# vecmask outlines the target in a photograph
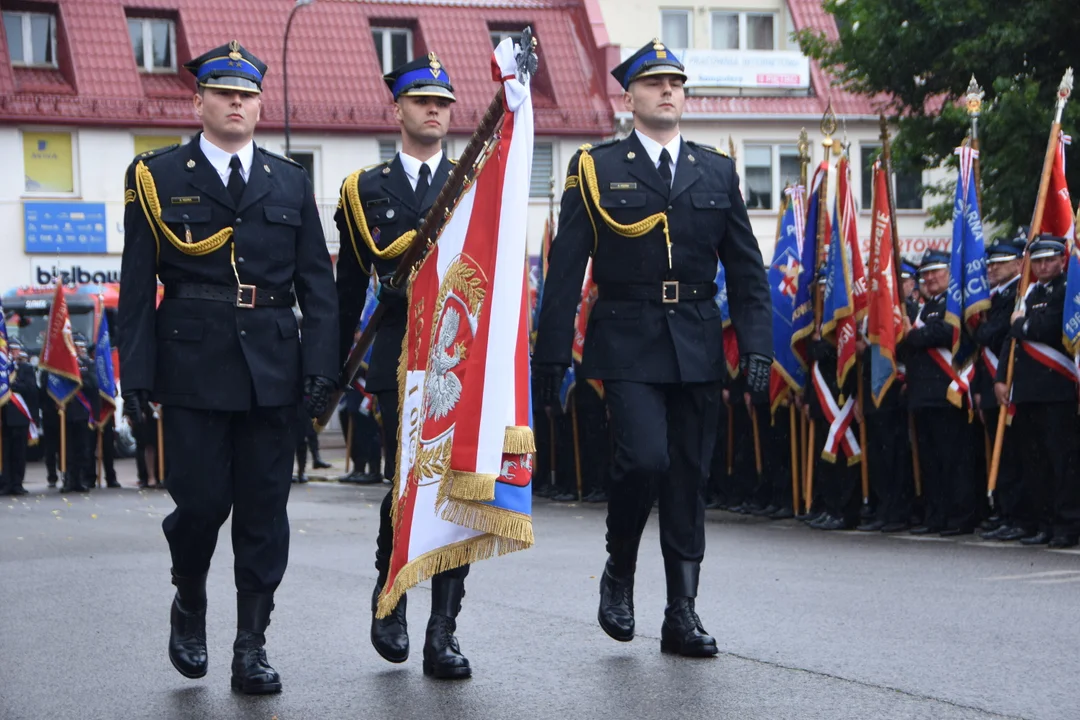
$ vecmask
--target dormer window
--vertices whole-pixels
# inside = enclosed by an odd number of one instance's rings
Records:
[[[176,52],[175,23],[169,19],[130,17],[127,20],[129,33],[136,62],[141,72],[152,73],[165,73],[176,72]]]
[[[50,13],[15,11],[4,11],[2,14],[5,33],[9,50],[10,59],[12,66],[43,67],[58,68],[56,50],[57,43],[56,38],[57,23],[55,15]]]

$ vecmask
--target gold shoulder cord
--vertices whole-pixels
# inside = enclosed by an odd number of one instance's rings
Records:
[[[588,152],[582,150],[579,161],[579,181],[586,208],[592,222],[592,211],[589,207],[589,198],[602,219],[614,232],[625,237],[634,238],[641,237],[652,231],[658,225],[662,225],[667,251],[669,269],[672,269],[672,254],[668,220],[666,212],[657,213],[632,224],[627,225],[619,224],[600,205],[600,196],[596,174],[594,160]],[[594,233],[596,227],[594,222]]]
[[[175,247],[184,254],[192,256],[201,256],[209,254],[223,247],[233,235],[233,227],[224,228],[206,239],[193,243],[186,243],[176,236],[161,219],[161,207],[153,177],[144,162],[140,161],[136,169],[136,184],[141,205],[150,225],[160,256],[160,242],[159,231]]]
[[[413,230],[408,231],[396,239],[382,251],[378,248],[367,227],[366,217],[363,210],[358,188],[359,176],[365,171],[359,170],[349,175],[346,179],[342,189],[342,203],[350,209],[355,220],[356,230],[360,235],[369,251],[378,259],[392,259],[400,256],[410,244],[417,231]],[[349,222],[348,213],[346,211],[346,224],[349,230],[351,243],[358,261],[363,265],[356,243],[355,233],[353,231],[353,223]]]

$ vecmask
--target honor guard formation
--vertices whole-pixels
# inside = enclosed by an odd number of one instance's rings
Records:
[[[867,250],[858,243],[849,162],[825,122],[826,160],[785,193],[774,256],[764,259],[751,227],[735,162],[729,153],[682,136],[680,122],[686,100],[687,70],[671,48],[652,40],[611,71],[634,127],[623,137],[583,146],[568,162],[558,216],[546,232],[529,359],[534,437],[510,452],[532,451],[532,494],[556,502],[606,503],[606,563],[598,568],[598,623],[616,641],[631,642],[642,620],[667,654],[706,658],[720,652],[696,608],[708,510],[803,522],[814,530],[981,537],[986,541],[1069,549],[1080,541],[1080,429],[1075,335],[1067,332],[1080,277],[1070,278],[1073,229],[1048,210],[1042,223],[983,242],[971,152],[961,151],[953,248],[904,259],[896,236],[887,150],[874,168],[873,234]],[[165,484],[176,506],[162,524],[172,563],[168,659],[185,678],[208,674],[207,616],[232,614],[207,602],[206,580],[223,524],[231,514],[236,598],[231,687],[244,694],[278,693],[283,681],[267,658],[268,628],[289,555],[288,498],[292,482],[306,482],[307,457],[323,469],[314,420],[332,412],[335,391],[355,470],[342,481],[379,486],[397,481],[405,354],[415,273],[398,272],[426,221],[458,170],[443,150],[456,100],[448,70],[433,51],[384,75],[390,110],[400,129],[400,149],[391,159],[345,176],[334,218],[341,246],[334,271],[310,178],[301,166],[254,143],[267,65],[234,40],[184,64],[198,84],[192,107],[203,128],[188,142],[138,155],[126,171],[123,257],[117,326],[123,411],[134,433],[140,487]],[[100,461],[107,485],[114,487],[112,423],[103,421],[117,405],[107,330],[90,343],[56,309],[39,369],[30,364],[20,341],[7,342],[1,494],[22,495],[28,445],[41,437],[50,487],[62,479],[62,492],[90,490]],[[385,612],[400,511],[394,484],[379,506],[374,587],[355,588],[375,651],[390,663],[403,663],[411,653],[406,594]],[[423,673],[438,679],[465,679],[473,673],[456,634],[470,563],[431,572],[431,602],[423,639]],[[661,618],[635,614],[635,573],[644,529],[656,508],[667,601]],[[343,387],[342,368],[360,345],[369,321],[378,324],[358,374]],[[466,357],[456,320],[444,348]]]

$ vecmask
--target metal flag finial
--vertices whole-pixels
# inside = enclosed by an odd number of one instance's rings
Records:
[[[980,115],[982,103],[985,94],[973,74],[970,81],[965,96],[968,115],[972,117],[977,117]]]
[[[1055,110],[1055,123],[1060,124],[1065,105],[1070,97],[1073,87],[1073,68],[1067,68],[1059,85],[1057,95],[1057,100]]]
[[[837,130],[838,126],[837,117],[832,105],[831,94],[828,99],[827,106],[823,114],[820,124],[820,130],[826,136],[823,144],[827,149],[831,149],[835,146],[832,136]]]
[[[531,26],[527,26],[523,31],[520,38],[519,53],[517,56],[517,74],[519,82],[526,83],[536,73],[538,66],[538,59],[536,53],[538,42],[534,36]]]

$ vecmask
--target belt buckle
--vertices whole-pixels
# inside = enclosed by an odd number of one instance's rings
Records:
[[[677,303],[679,302],[679,282],[670,280],[662,282],[662,303],[666,304]]]
[[[252,285],[239,284],[237,290],[236,307],[246,309],[253,309],[256,305],[256,286]]]

